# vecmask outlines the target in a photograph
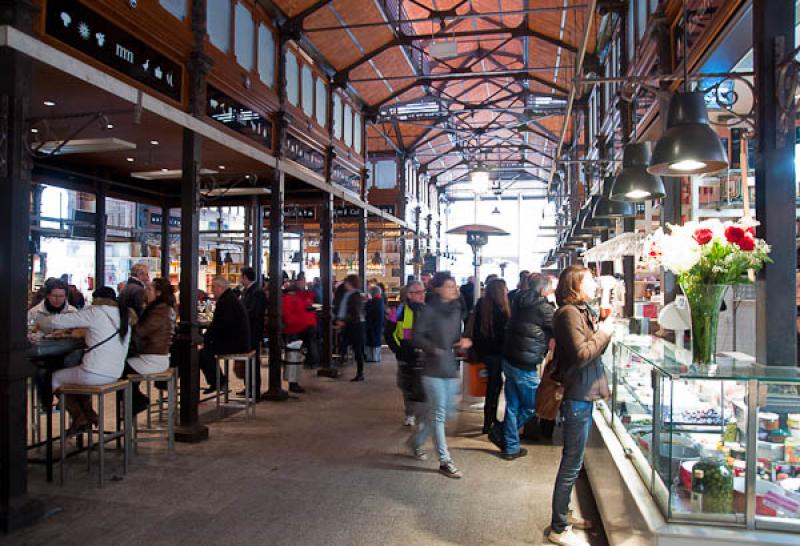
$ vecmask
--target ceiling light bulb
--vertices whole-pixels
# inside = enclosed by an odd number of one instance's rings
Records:
[[[162,168],[161,171],[164,172],[168,172],[168,169],[166,168]]]
[[[128,162],[134,162],[134,158],[132,157],[127,157],[126,160]]]
[[[227,168],[223,165],[219,165],[218,168],[220,170],[224,170]]]
[[[157,140],[152,140],[151,139],[150,144],[155,146],[159,145],[159,141]]]
[[[106,129],[110,130],[114,128],[114,125],[109,123],[108,125],[107,123]]]
[[[681,171],[691,171],[704,168],[707,165],[703,162],[690,159],[680,161],[670,164],[670,168]]]
[[[32,128],[31,127],[30,132],[35,134],[39,132],[39,130],[35,128]]]
[[[56,106],[56,103],[52,101],[48,100],[44,100],[43,104],[48,107],[52,107]]]
[[[651,195],[649,192],[642,190],[633,190],[625,194],[629,199],[640,200],[645,199]]]

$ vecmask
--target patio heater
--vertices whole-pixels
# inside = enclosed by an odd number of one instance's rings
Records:
[[[489,236],[507,236],[509,233],[499,228],[492,226],[477,224],[468,224],[451,229],[446,233],[451,234],[465,234],[467,243],[471,248],[473,253],[474,279],[474,303],[476,304],[480,296],[480,276],[481,254],[482,249],[488,242]]]

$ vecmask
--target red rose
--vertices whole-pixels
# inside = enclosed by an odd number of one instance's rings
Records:
[[[755,240],[748,236],[746,236],[736,243],[741,250],[746,251],[753,251],[755,247]]]
[[[701,228],[696,230],[693,237],[699,245],[704,245],[710,242],[713,237],[713,233],[711,229]]]
[[[745,229],[746,233],[754,237],[755,237],[756,231],[754,226],[750,226]]]
[[[741,240],[745,237],[745,230],[738,226],[732,225],[727,227],[725,231],[725,237],[730,243],[739,244]]]

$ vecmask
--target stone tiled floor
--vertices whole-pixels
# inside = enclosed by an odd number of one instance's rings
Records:
[[[51,513],[44,521],[28,529],[0,538],[0,544],[125,545],[220,544],[331,545],[542,544],[550,513],[550,497],[560,449],[551,445],[529,445],[530,456],[513,462],[502,461],[480,431],[481,415],[468,411],[460,412],[451,427],[450,449],[465,478],[454,481],[438,474],[435,461],[417,462],[403,451],[409,429],[402,426],[401,396],[395,385],[395,363],[386,353],[382,365],[369,364],[365,383],[349,383],[350,369],[338,380],[322,379],[304,370],[303,383],[308,392],[283,403],[259,403],[256,420],[244,421],[240,413],[210,424],[210,441],[195,445],[178,444],[176,457],[168,459],[162,444],[144,444],[124,479],[107,481],[105,489],[96,489],[96,474],[88,474],[83,456],[69,460],[66,486],[45,483],[43,468],[32,467],[29,476],[31,494],[46,501]],[[594,505],[586,483],[580,482],[577,506],[582,513],[594,516]],[[108,479],[119,467],[119,456],[109,456]],[[601,530],[586,538],[594,545],[606,544]]]

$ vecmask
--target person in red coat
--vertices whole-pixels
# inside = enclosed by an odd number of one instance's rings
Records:
[[[303,341],[303,346],[306,350],[306,365],[313,368],[319,365],[319,353],[316,334],[317,326],[317,316],[312,306],[314,302],[314,295],[313,291],[306,290],[305,281],[299,280],[289,285],[283,296],[283,329],[287,343],[299,339]],[[286,373],[289,384],[289,391],[294,392],[303,392],[304,390],[297,382],[297,366],[288,366]]]

